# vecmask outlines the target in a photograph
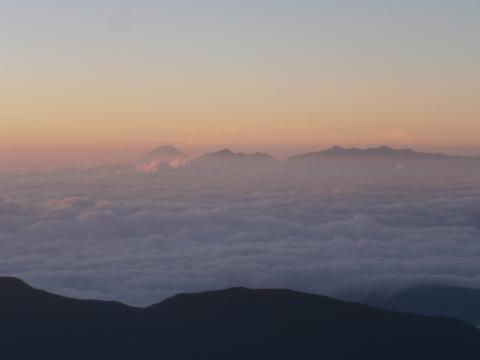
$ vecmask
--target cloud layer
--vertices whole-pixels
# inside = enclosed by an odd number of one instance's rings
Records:
[[[282,287],[337,296],[360,296],[367,291],[390,291],[417,283],[436,282],[480,287],[480,177],[474,175],[444,178],[409,177],[390,168],[387,178],[339,172],[335,175],[312,171],[292,174],[290,170],[271,173],[210,173],[179,171],[159,172],[152,175],[106,170],[65,170],[40,173],[0,173],[2,185],[0,196],[0,273],[19,276],[37,286],[69,296],[120,300],[131,304],[146,305],[177,293],[238,286],[261,287]]]

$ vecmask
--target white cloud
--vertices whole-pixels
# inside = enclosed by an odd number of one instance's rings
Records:
[[[0,273],[19,276],[37,286],[71,296],[115,299],[134,304],[149,304],[179,292],[213,289],[239,285],[254,287],[284,287],[325,294],[359,294],[364,290],[397,288],[420,282],[434,281],[480,287],[480,178],[476,175],[453,178],[413,177],[405,171],[391,171],[391,178],[337,175],[316,171],[292,175],[288,169],[252,173],[206,173],[189,171],[167,172],[151,176],[125,172],[96,171],[3,174],[0,196]]]

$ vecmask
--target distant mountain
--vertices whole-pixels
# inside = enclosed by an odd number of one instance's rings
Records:
[[[153,158],[167,158],[171,159],[184,158],[188,158],[188,156],[184,153],[173,146],[171,145],[163,145],[147,153],[147,154],[143,157],[152,159]]]
[[[436,285],[430,285],[408,289],[392,295],[380,295],[372,296],[365,301],[370,305],[389,310],[414,313],[432,316],[441,316],[457,318],[471,323],[476,326],[480,326],[480,289],[471,289],[459,287],[452,287]]]
[[[417,359],[460,359],[464,360],[480,358],[480,331],[468,324],[455,319],[426,317],[374,309],[367,306],[344,302],[321,296],[311,295],[285,290],[252,290],[241,288],[187,295],[178,295],[145,309],[133,308],[113,302],[74,300],[34,289],[16,278],[0,278],[0,358],[12,360],[49,359],[104,359],[108,360],[145,359],[205,360],[324,359],[334,360],[345,359],[392,360]]]
[[[397,161],[420,160],[470,160],[474,158],[456,156],[452,156],[441,154],[418,152],[411,149],[395,149],[387,146],[363,149],[355,148],[344,148],[339,146],[335,146],[326,150],[301,154],[290,157],[287,161],[291,162],[298,161],[334,160],[340,160],[344,159],[349,160],[360,160],[364,159],[381,160],[393,160]]]
[[[269,154],[257,152],[255,153],[236,153],[227,148],[219,151],[206,154],[195,160],[194,163],[198,165],[221,167],[239,166],[242,167],[261,167],[276,164],[276,160]]]
[[[175,168],[181,168],[186,166],[191,162],[190,158],[184,153],[173,146],[169,145],[163,145],[151,151],[146,154],[135,163],[137,170],[144,173],[155,173],[161,170],[167,170]]]

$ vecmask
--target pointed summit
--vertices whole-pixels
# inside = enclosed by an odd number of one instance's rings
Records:
[[[220,156],[233,156],[236,154],[228,148],[225,148],[225,149],[218,151],[214,153],[209,154],[211,155]]]
[[[146,154],[145,157],[152,158],[164,157],[177,158],[184,158],[188,157],[187,155],[173,146],[171,145],[163,145]]]
[[[324,150],[324,153],[332,155],[341,155],[347,153],[353,149],[347,149],[343,147],[336,145],[326,150]]]
[[[186,167],[190,162],[190,158],[184,153],[171,145],[163,145],[146,154],[136,162],[136,170],[143,173],[156,173],[163,169],[176,169]]]

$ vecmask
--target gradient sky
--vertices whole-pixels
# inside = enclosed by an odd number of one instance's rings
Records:
[[[200,1],[102,0],[0,0],[0,144],[101,144],[150,141],[201,144],[216,143],[249,144],[290,144],[337,143],[341,144],[478,145],[480,137],[480,46],[480,0],[366,0],[362,1],[282,0],[206,0]]]

